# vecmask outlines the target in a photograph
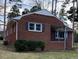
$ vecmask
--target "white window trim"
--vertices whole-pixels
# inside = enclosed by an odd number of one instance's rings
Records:
[[[28,27],[28,31],[38,32],[42,32],[42,25],[41,23],[32,22],[28,22]],[[34,30],[32,30],[29,28],[30,26],[29,25],[30,23],[34,24]],[[40,30],[36,30],[36,25],[39,24],[41,25],[41,26]]]

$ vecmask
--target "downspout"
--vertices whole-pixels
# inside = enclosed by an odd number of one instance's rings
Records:
[[[64,31],[65,29],[64,34],[64,50],[66,50],[67,46],[67,34],[66,25],[65,27]]]
[[[18,21],[16,21],[16,40],[18,40]]]

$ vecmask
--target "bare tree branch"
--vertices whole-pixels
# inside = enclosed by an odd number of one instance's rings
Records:
[[[51,2],[50,0],[31,0],[35,5],[39,6],[44,9],[45,9],[49,8],[49,6]]]

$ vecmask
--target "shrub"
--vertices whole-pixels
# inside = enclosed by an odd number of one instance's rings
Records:
[[[15,47],[16,51],[20,51],[18,52],[23,51],[28,51],[26,50],[33,51],[37,49],[35,48],[41,48],[42,52],[44,49],[44,44],[45,46],[44,42],[40,41],[31,41],[21,40],[17,40],[15,43]]]
[[[41,41],[38,41],[36,45],[37,45],[37,48],[41,48],[42,52],[43,51],[45,47],[45,43]]]
[[[45,50],[43,49],[44,47],[44,42],[40,41],[28,41],[27,43],[29,44],[27,45],[29,50],[35,50],[37,48],[41,48],[41,50]]]
[[[34,41],[27,41],[27,46],[30,51],[32,51],[36,49],[36,42]]]
[[[20,52],[25,50],[26,48],[26,41],[24,40],[18,40],[14,43],[16,44],[14,45],[16,49],[16,51],[19,51]]]

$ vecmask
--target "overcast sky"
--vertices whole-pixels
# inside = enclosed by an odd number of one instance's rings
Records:
[[[22,7],[27,7],[29,9],[35,4],[31,1],[33,0],[22,0],[22,2],[25,6]],[[48,7],[48,8],[45,9],[48,9],[50,12],[52,10],[52,6],[51,8],[52,4],[51,2],[52,0],[46,0],[45,0],[45,5],[46,4],[46,1],[48,2],[49,1],[50,1],[50,3]],[[9,10],[14,3],[12,1],[11,5],[8,1],[8,0],[7,1],[7,5],[8,9],[7,7],[7,12],[9,12]],[[61,8],[62,2],[58,2],[57,5],[57,12],[59,12]],[[71,2],[70,4],[69,4],[65,7],[68,7],[64,9],[67,10],[71,7],[69,6],[72,6]],[[4,0],[0,0],[0,5],[4,5]],[[60,1],[66,1],[64,0],[57,0]],[[44,5],[46,6],[46,7],[48,6]],[[2,15],[2,12],[1,13]]]

